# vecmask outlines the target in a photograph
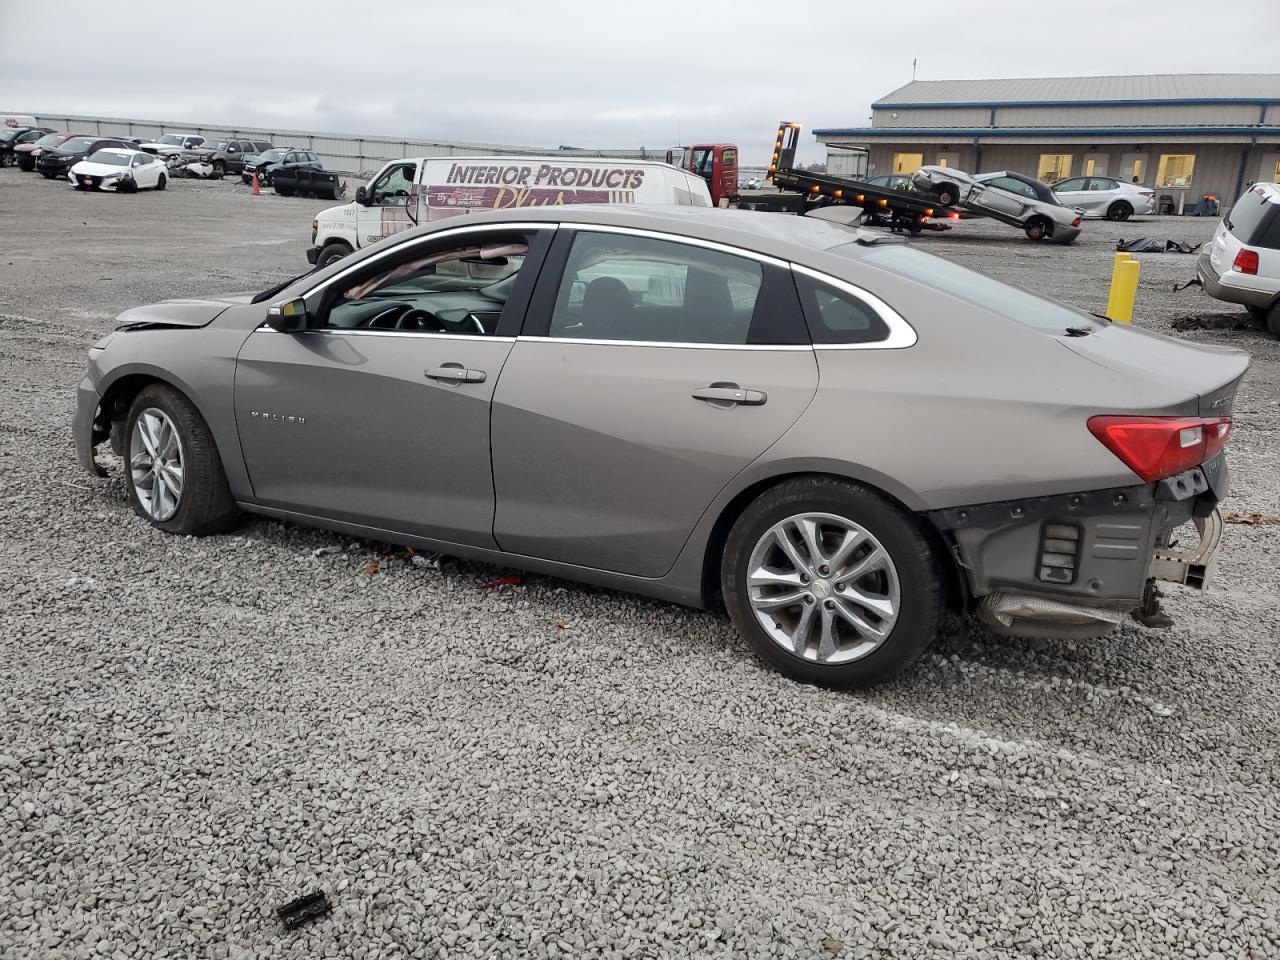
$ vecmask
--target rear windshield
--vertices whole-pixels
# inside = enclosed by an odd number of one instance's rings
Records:
[[[1093,328],[1095,321],[1089,314],[1022,287],[1006,283],[939,257],[918,251],[901,244],[868,247],[852,243],[833,248],[828,252],[853,258],[922,284],[1042,332],[1060,336],[1069,327]]]
[[[1268,202],[1264,191],[1258,188],[1254,188],[1245,193],[1232,208],[1224,221],[1226,226],[1236,238],[1247,244],[1254,243],[1259,226],[1272,215],[1277,205]]]

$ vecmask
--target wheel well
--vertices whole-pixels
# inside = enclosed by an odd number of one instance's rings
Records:
[[[796,472],[767,478],[748,487],[735,496],[724,508],[714,524],[704,553],[702,577],[702,591],[704,600],[709,607],[718,608],[724,607],[720,591],[720,562],[730,530],[748,505],[768,490],[782,483],[799,478],[814,477],[825,477],[857,484],[878,494],[899,508],[902,512],[913,520],[933,551],[944,572],[947,607],[956,610],[962,609],[967,599],[967,590],[953,552],[940,531],[917,512],[880,487],[838,474],[819,472]]]
[[[355,251],[350,243],[343,239],[338,238],[334,238],[325,241],[321,246],[322,251],[326,248],[332,246],[345,248],[350,253]]]

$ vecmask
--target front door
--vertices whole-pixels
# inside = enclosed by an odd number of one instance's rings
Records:
[[[309,330],[292,335],[261,327],[246,340],[237,359],[234,412],[255,497],[262,503],[303,513],[491,548],[493,508],[489,423],[492,394],[513,343],[543,247],[540,230],[478,230],[470,228],[395,245],[388,254],[355,266],[308,294]]]
[[[501,548],[509,552],[645,577],[667,573],[699,519],[721,489],[792,426],[816,394],[817,368],[787,268],[726,249],[638,232],[562,226],[538,286],[523,333],[507,361],[493,401],[493,457],[497,506],[494,533]]]
[[[417,178],[417,164],[411,160],[384,169],[368,190],[368,206],[358,206],[359,245],[363,247],[380,239],[407,229],[415,225],[416,208],[412,208],[414,185]]]

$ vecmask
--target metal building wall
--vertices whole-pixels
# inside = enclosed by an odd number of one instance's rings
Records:
[[[327,170],[368,177],[389,160],[407,157],[492,156],[507,155],[585,157],[663,160],[666,149],[645,149],[599,150],[588,148],[560,149],[510,145],[352,135],[278,128],[248,127],[61,114],[36,116],[38,124],[67,132],[153,138],[166,134],[187,133],[209,137],[266,139],[278,146],[290,146],[314,150]]]

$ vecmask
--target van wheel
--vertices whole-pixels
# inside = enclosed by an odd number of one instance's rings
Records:
[[[1037,217],[1032,219],[1025,227],[1026,236],[1033,241],[1040,241],[1044,239],[1048,236],[1048,223],[1043,217]]]
[[[338,242],[330,242],[321,249],[316,261],[316,270],[322,269],[350,254],[353,250],[345,244]]]
[[[1134,211],[1132,207],[1127,201],[1116,201],[1108,207],[1106,214],[1106,219],[1114,221],[1127,221]]]
[[[154,384],[143,389],[132,402],[125,424],[126,485],[136,513],[158,528],[175,534],[202,535],[217,533],[229,528],[238,515],[212,434],[200,413],[186,397],[165,385]]]
[[[835,687],[859,686],[891,679],[917,660],[934,638],[943,607],[943,576],[937,557],[914,520],[895,505],[863,486],[828,477],[811,477],[787,481],[769,490],[748,506],[729,533],[721,563],[721,583],[724,601],[734,625],[763,660],[795,680]]]

